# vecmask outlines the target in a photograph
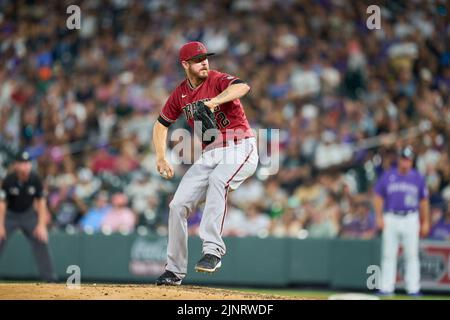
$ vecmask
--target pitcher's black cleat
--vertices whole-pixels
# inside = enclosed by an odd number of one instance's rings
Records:
[[[170,285],[174,286],[181,285],[182,279],[178,278],[173,272],[167,270],[156,280],[156,284],[157,286],[166,285]]]
[[[203,272],[212,273],[214,272],[221,267],[221,259],[218,257],[211,254],[205,254],[195,266],[195,270],[198,272]]]

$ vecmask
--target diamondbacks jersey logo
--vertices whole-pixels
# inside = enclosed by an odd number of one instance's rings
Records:
[[[188,104],[183,107],[182,108],[182,109],[187,121],[192,120],[193,118],[193,114],[195,106],[195,105],[197,101],[195,101],[193,102]],[[211,100],[208,98],[204,98],[206,99],[197,100],[200,101],[205,102]],[[220,107],[218,105],[216,108],[215,106],[214,112],[219,111],[220,109]]]

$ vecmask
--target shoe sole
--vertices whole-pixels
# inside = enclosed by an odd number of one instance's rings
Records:
[[[214,267],[216,268],[210,269],[205,268],[197,266],[196,265],[195,270],[198,272],[209,273],[213,273],[218,270],[221,266],[221,261]]]
[[[177,282],[172,282],[156,283],[157,286],[179,286],[181,285],[181,281]]]

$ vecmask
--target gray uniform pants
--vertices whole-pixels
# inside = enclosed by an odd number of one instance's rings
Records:
[[[56,281],[56,276],[53,269],[52,263],[47,244],[40,241],[33,236],[33,232],[38,222],[38,218],[36,212],[32,208],[23,213],[16,213],[9,211],[7,211],[5,219],[5,225],[7,240],[0,240],[0,257],[2,254],[8,239],[10,239],[14,232],[18,229],[22,230],[22,231],[31,245],[38,268],[41,279],[45,281]]]
[[[420,270],[419,247],[419,241],[420,221],[419,212],[411,213],[405,216],[401,216],[390,212],[384,213],[384,222],[385,226],[383,230],[382,243],[381,282],[381,290],[385,292],[394,292],[395,288],[397,271],[397,258],[399,245],[401,244],[404,250],[405,266],[405,286],[408,293],[413,294],[420,291]]]
[[[188,256],[188,237],[187,218],[197,205],[205,200],[205,205],[199,229],[199,235],[203,243],[203,254],[210,254],[220,257],[226,254],[226,247],[221,235],[227,208],[227,196],[229,191],[237,188],[246,179],[255,172],[259,160],[255,138],[249,138],[236,143],[230,142],[228,147],[218,148],[204,152],[185,174],[170,204],[167,261],[166,269],[173,272],[180,278],[184,278],[187,272]]]

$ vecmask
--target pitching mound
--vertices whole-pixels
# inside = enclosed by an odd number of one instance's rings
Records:
[[[129,300],[203,300],[207,299],[214,300],[270,300],[289,299],[287,297],[263,294],[250,293],[196,286],[161,287],[153,285],[135,285],[113,284],[87,284],[83,285],[78,289],[69,289],[65,284],[19,283],[5,283],[0,285],[0,299],[9,299],[26,300],[30,299],[51,300],[88,300],[111,299],[120,300],[124,299]]]

